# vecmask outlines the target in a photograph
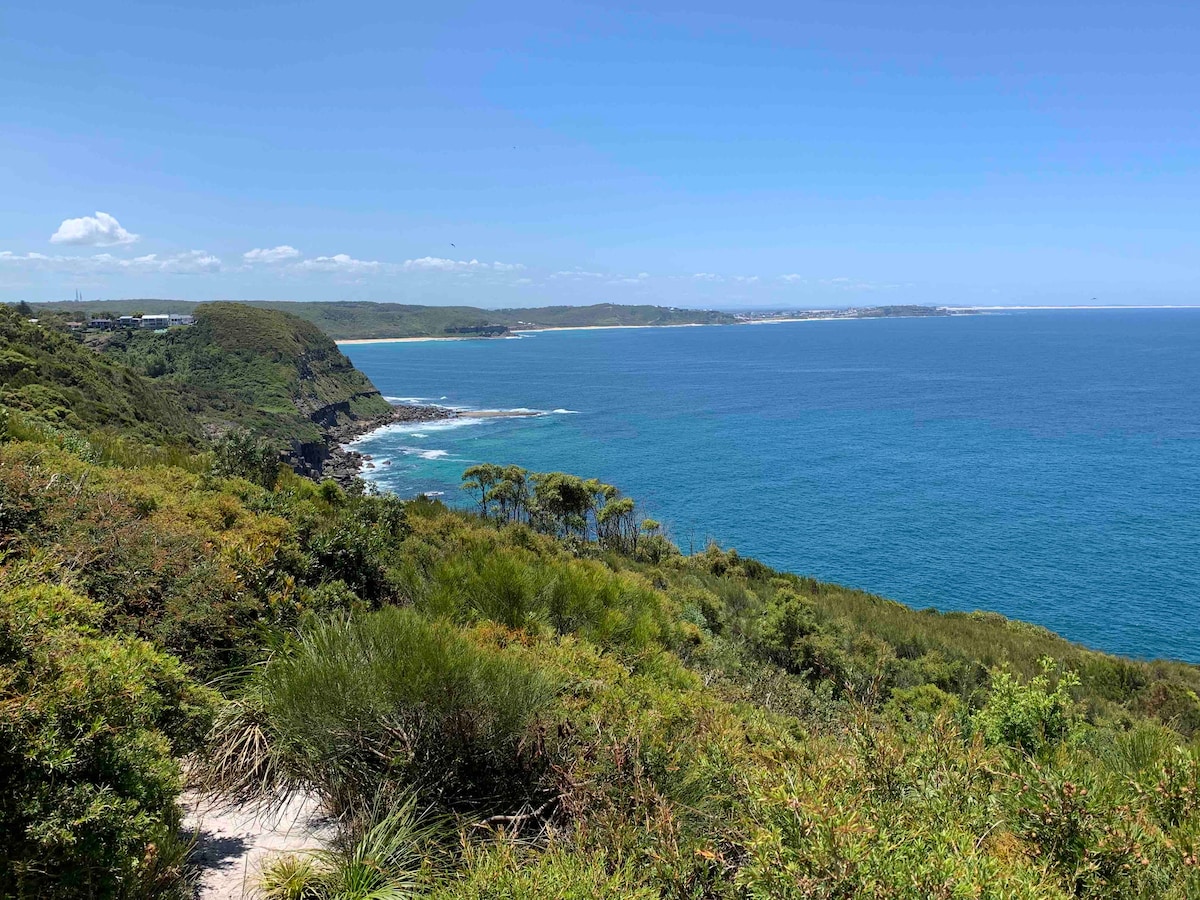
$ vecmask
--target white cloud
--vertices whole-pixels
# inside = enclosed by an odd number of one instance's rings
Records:
[[[361,260],[353,258],[346,254],[336,254],[332,256],[324,256],[304,260],[297,264],[299,268],[311,271],[334,272],[349,272],[353,273],[379,270],[384,265],[378,261]]]
[[[421,271],[467,273],[488,270],[501,273],[523,271],[526,267],[519,263],[507,263],[498,261],[490,263],[484,262],[477,259],[463,260],[427,256],[421,258],[405,260],[400,268],[406,271]]]
[[[94,216],[87,216],[63,220],[58,229],[50,238],[50,243],[61,244],[101,246],[130,245],[139,239],[139,235],[131,233],[121,226],[117,219],[108,213],[97,211]]]
[[[610,284],[641,284],[650,278],[650,274],[646,272],[641,272],[634,276],[629,276],[613,278],[606,283]]]
[[[416,259],[409,259],[404,262],[403,268],[407,270],[456,271],[461,271],[481,268],[487,266],[476,259],[468,261],[457,261],[452,259],[427,256]]]
[[[165,273],[184,274],[215,272],[221,270],[221,259],[202,250],[192,250],[172,256],[161,258],[154,254],[136,258],[132,262],[133,267],[145,267]]]
[[[699,281],[708,281],[710,282],[722,280],[722,276],[714,273],[701,272],[691,275],[692,279]]]
[[[601,278],[605,277],[604,273],[595,272],[578,269],[566,270],[556,272],[550,275],[551,279],[564,278],[571,278],[576,280],[590,278]]]
[[[427,256],[420,258],[406,260],[403,264],[404,270],[417,270],[454,272],[463,271],[468,271],[487,268],[488,264],[475,259],[467,261]]]
[[[300,251],[289,245],[280,245],[273,248],[255,248],[243,254],[243,259],[246,264],[265,263],[276,263],[296,259],[301,256]]]
[[[215,272],[221,270],[221,259],[203,250],[193,250],[162,258],[155,253],[129,259],[114,256],[108,252],[87,256],[49,256],[37,253],[15,254],[10,251],[0,251],[0,263],[10,263],[48,271],[88,274],[99,274],[119,272],[156,272],[174,274],[187,274]]]
[[[778,276],[779,280],[792,283],[800,282],[804,282],[804,277],[798,274],[792,273]]]
[[[760,280],[758,275],[751,276],[732,276],[732,280],[736,282],[749,284],[756,283]]]

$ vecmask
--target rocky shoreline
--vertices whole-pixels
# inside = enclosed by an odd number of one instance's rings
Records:
[[[431,405],[397,405],[389,413],[383,416],[351,422],[328,429],[327,438],[330,443],[329,454],[322,467],[320,478],[333,480],[343,487],[349,485],[359,475],[368,459],[364,455],[343,445],[385,426],[398,423],[429,422],[458,418],[463,414],[459,410]]]

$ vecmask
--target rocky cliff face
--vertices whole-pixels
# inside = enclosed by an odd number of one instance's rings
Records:
[[[393,405],[385,415],[372,419],[359,419],[332,427],[328,432],[328,453],[314,471],[297,470],[311,477],[332,478],[340,483],[349,483],[360,471],[367,457],[343,445],[369,432],[392,423],[436,421],[459,417],[460,413],[456,410],[435,406]]]

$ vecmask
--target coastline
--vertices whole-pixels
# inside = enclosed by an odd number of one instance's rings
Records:
[[[419,423],[436,423],[464,419],[529,418],[545,415],[541,410],[463,410],[433,405],[397,404],[389,414],[372,419],[352,423],[330,431],[330,454],[324,465],[322,475],[345,485],[360,476],[372,458],[359,452],[354,445],[374,434],[393,425]]]
[[[411,336],[407,337],[375,338],[356,338],[335,340],[336,345],[359,345],[381,343],[414,342],[478,340],[491,339],[476,336]]]
[[[746,325],[765,325],[815,321],[828,321],[882,318],[886,317],[851,317],[830,315],[752,320],[723,323],[690,323],[625,325],[559,326],[549,326],[512,329],[509,334],[528,335],[544,332],[674,328],[722,327]],[[482,336],[410,336],[408,337],[339,339],[334,342],[339,346],[348,345],[441,341],[491,341],[499,338]],[[905,316],[891,316],[885,318],[912,318]]]

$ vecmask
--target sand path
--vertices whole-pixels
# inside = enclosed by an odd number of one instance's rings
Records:
[[[201,870],[196,893],[197,900],[244,900],[254,897],[257,877],[265,860],[280,853],[315,849],[335,834],[332,824],[322,816],[314,797],[297,794],[278,810],[264,811],[260,806],[240,804],[223,804],[189,791],[182,798],[185,832],[198,834],[194,858]]]

